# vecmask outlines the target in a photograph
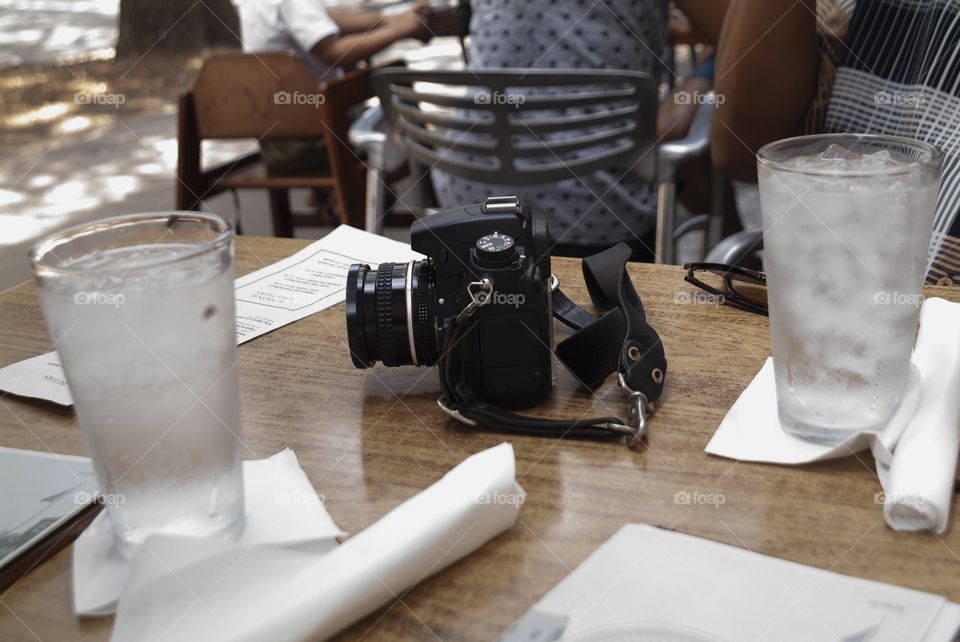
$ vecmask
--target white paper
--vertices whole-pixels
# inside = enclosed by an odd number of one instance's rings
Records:
[[[349,266],[354,263],[366,263],[374,267],[383,261],[400,262],[423,258],[406,244],[341,224],[326,236],[287,258],[235,280],[237,340],[239,344],[337,304],[345,299],[345,280]],[[58,356],[55,351],[0,368],[0,390],[19,396],[44,399],[67,407],[73,403]]]
[[[0,390],[19,396],[44,399],[66,407],[72,405],[73,401],[66,382],[66,377],[57,353],[53,351],[12,364],[0,369]]]
[[[222,550],[194,550],[192,563],[180,563],[175,574],[166,569],[167,542],[150,542],[152,555],[141,552],[136,556],[127,589],[120,602],[112,640],[116,642],[262,640],[288,642],[325,639],[403,593],[411,587],[473,551],[514,524],[524,497],[515,480],[515,461],[512,446],[505,443],[469,457],[441,479],[326,555],[268,546]]]
[[[632,523],[625,526],[533,607],[538,612],[568,617],[563,640],[679,640],[710,642],[736,642],[742,640],[789,642],[834,642],[842,640],[949,642],[960,624],[957,609],[939,596],[871,581],[850,577],[672,531]]]
[[[402,262],[424,257],[411,250],[409,245],[342,224],[328,235],[293,255],[274,264],[236,279],[236,309],[238,344],[327,308],[345,299],[345,282],[349,265],[356,263],[367,263],[373,267],[382,262]]]
[[[930,528],[941,534],[947,527],[960,446],[960,345],[960,304],[937,298],[926,299],[921,309],[919,334],[911,359],[911,370],[903,400],[886,428],[878,433],[858,433],[837,446],[825,446],[790,436],[781,429],[777,412],[775,381],[772,359],[768,359],[760,371],[730,409],[705,449],[707,453],[743,461],[798,464],[845,456],[869,447],[876,461],[876,468],[883,492],[884,513],[887,523],[896,530],[920,530]]]
[[[178,568],[195,560],[200,553],[214,555],[226,549],[245,549],[267,543],[321,555],[337,546],[337,539],[346,535],[335,524],[301,468],[294,452],[286,449],[267,459],[243,462],[246,524],[238,540],[230,543],[214,538],[199,538],[164,536],[152,536],[143,544],[149,549],[145,557],[156,560],[157,549],[163,552],[162,562],[171,573],[176,573]],[[109,517],[104,510],[76,540],[73,551],[73,584],[74,610],[79,615],[101,615],[113,613],[131,572],[131,559],[118,552]]]
[[[890,462],[893,448],[905,426],[916,410],[920,395],[920,373],[912,366],[902,402],[887,427],[879,433],[863,432],[852,435],[838,445],[825,445],[797,438],[785,432],[780,425],[777,407],[773,359],[768,357],[761,369],[730,409],[704,450],[709,454],[745,461],[796,465],[846,456],[871,447],[880,461]]]

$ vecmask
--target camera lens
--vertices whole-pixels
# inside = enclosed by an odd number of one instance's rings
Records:
[[[364,264],[355,264],[349,267],[346,290],[346,309],[348,340],[353,362],[357,368],[368,368],[381,360],[385,366],[418,365],[434,365],[438,357],[437,315],[433,268],[428,260],[403,263],[381,263],[376,271]]]

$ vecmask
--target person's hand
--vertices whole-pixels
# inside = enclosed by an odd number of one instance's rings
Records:
[[[704,77],[694,77],[683,81],[661,104],[658,110],[657,123],[657,138],[662,141],[679,139],[686,136],[700,105],[701,97],[711,90],[711,82]]]
[[[408,10],[389,18],[391,27],[396,33],[399,38],[417,38],[426,41],[430,39],[431,35],[428,25],[427,14],[429,10],[429,5],[423,0],[421,0]]]

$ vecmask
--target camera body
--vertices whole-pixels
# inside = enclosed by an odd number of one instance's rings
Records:
[[[404,264],[381,264],[376,272],[363,265],[350,266],[347,284],[347,325],[353,363],[359,368],[370,367],[379,358],[386,365],[434,365],[445,348],[453,372],[457,372],[478,400],[506,408],[528,408],[545,399],[553,385],[553,314],[548,230],[546,219],[534,215],[514,197],[494,197],[483,203],[448,210],[415,222],[411,230],[411,247],[429,258]],[[471,304],[470,327],[450,346],[444,344],[455,320]]]

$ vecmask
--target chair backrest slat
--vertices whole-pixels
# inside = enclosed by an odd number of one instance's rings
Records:
[[[473,119],[460,117],[450,113],[444,113],[433,111],[423,111],[400,102],[394,104],[393,108],[402,113],[404,120],[434,126],[441,129],[452,129],[477,133],[491,133],[495,132],[493,122],[483,123]]]
[[[583,106],[596,106],[610,103],[625,102],[634,102],[635,89],[631,87],[606,91],[592,91],[584,90],[579,92],[540,96],[535,95],[527,97],[521,102],[517,102],[513,107],[518,110],[539,110],[562,109]],[[507,91],[522,91],[522,88],[508,88]]]
[[[633,122],[641,117],[639,105],[631,105],[620,108],[616,108],[596,114],[556,117],[541,117],[534,119],[513,118],[509,119],[511,131],[518,134],[527,133],[538,135],[568,130],[579,127],[588,128],[620,123],[626,120]]]
[[[451,168],[449,171],[458,175],[466,175],[475,172],[485,172],[490,168],[481,163],[477,163],[462,159],[454,158],[448,158],[444,160],[445,167]],[[423,145],[412,139],[408,139],[406,146],[409,155],[427,167],[436,159],[436,153],[435,149]]]
[[[492,141],[472,141],[464,140],[466,132],[457,137],[451,137],[445,136],[407,121],[399,121],[399,127],[413,139],[421,143],[447,149],[455,148],[460,151],[464,152],[490,155],[496,150],[496,143]]]
[[[391,69],[376,72],[373,76],[375,90],[380,99],[391,135],[419,162],[467,179],[489,184],[518,185],[550,183],[616,166],[634,167],[641,176],[652,179],[656,171],[655,131],[657,107],[657,83],[649,74],[616,70],[534,70],[414,71]]]
[[[539,139],[535,142],[519,142],[513,145],[514,156],[521,158],[526,158],[542,156],[546,153],[553,153],[560,155],[587,149],[601,147],[605,145],[615,146],[621,144],[632,135],[636,125],[628,123],[621,127],[597,133],[584,135],[579,137],[552,142],[546,145]]]

